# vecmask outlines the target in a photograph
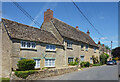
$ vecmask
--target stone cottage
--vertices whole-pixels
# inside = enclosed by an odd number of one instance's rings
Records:
[[[38,69],[44,67],[60,68],[65,66],[69,66],[67,65],[76,58],[77,58],[81,61],[90,61],[88,62],[92,63],[92,55],[100,57],[99,56],[99,48],[98,46],[90,36],[90,32],[88,31],[85,33],[79,30],[78,27],[78,26],[75,28],[53,17],[53,11],[49,9],[45,12],[44,13],[44,21],[40,29],[19,23],[17,22],[2,18],[1,25],[0,30],[1,28],[2,37],[0,37],[0,41],[2,42],[1,46],[2,54],[2,60],[0,60],[2,63],[2,77],[9,77],[12,70],[16,70],[17,68],[17,62],[22,59],[34,59],[36,63],[36,64],[35,68]]]

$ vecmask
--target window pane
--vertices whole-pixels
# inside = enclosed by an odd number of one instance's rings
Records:
[[[56,46],[53,46],[53,50],[57,49],[56,48]]]
[[[29,49],[31,45],[30,42],[27,42],[27,46]]]
[[[35,48],[36,45],[33,41],[32,44],[32,48]]]
[[[53,48],[53,46],[51,44],[50,47],[51,51]]]
[[[46,45],[46,49],[49,49],[49,45]]]
[[[22,40],[21,45],[22,47],[26,47],[26,42],[23,42]]]

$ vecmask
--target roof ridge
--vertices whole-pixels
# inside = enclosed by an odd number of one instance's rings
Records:
[[[14,21],[8,19],[2,18],[0,19],[10,21],[24,26],[25,26],[36,29],[38,29],[38,30],[50,33],[52,33],[45,30],[43,30],[39,28],[31,26],[24,24]]]
[[[30,27],[36,29],[41,29],[36,27],[31,26],[21,23],[11,20],[4,18],[2,18],[0,19],[10,21],[24,26]]]

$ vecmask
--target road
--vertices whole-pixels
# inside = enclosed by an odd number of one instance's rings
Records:
[[[43,80],[118,80],[118,65],[111,65],[113,66],[109,65],[111,66],[101,66],[89,68],[86,69],[86,68],[82,70],[80,70],[76,72],[68,73],[63,75],[55,76],[44,78],[40,79]]]

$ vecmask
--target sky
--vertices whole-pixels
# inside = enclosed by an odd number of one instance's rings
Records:
[[[77,5],[86,16],[91,22],[95,27],[103,36],[100,35],[88,22],[82,15],[74,5],[72,2],[18,2],[18,4],[22,6],[38,23],[39,21],[40,27],[43,22],[44,18],[44,12],[48,9],[54,10],[53,11],[53,16],[58,19],[74,27],[78,26],[80,31],[82,31],[86,33],[88,29],[90,31],[90,35],[97,44],[99,40],[100,40],[102,44],[109,45],[107,46],[111,47],[111,41],[113,41],[112,46],[112,48],[114,48],[118,46],[118,3],[116,2],[75,2]],[[28,25],[39,28],[41,28],[36,25],[26,16],[11,2],[5,2],[3,3],[2,4],[2,18],[5,18],[11,20]]]

